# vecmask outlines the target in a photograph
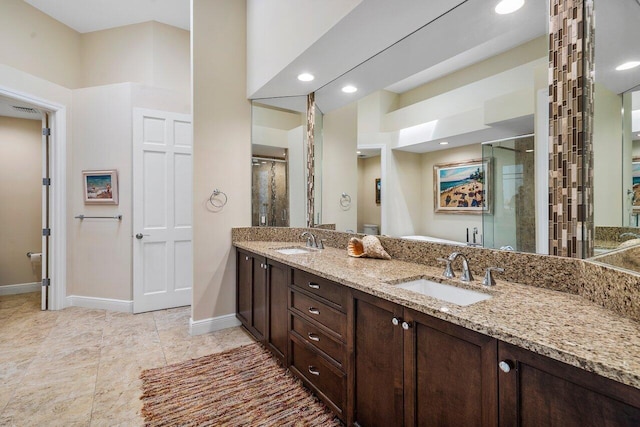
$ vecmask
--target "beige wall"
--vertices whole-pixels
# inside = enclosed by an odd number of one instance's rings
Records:
[[[190,52],[189,48],[190,38],[188,31],[157,22],[147,22],[105,30],[82,34],[80,46],[81,60],[81,87],[87,87],[126,82],[136,82],[150,86],[188,92],[190,85]]]
[[[132,300],[131,270],[132,266],[131,233],[132,225],[131,210],[131,157],[132,111],[131,88],[130,84],[121,84],[74,90],[73,97],[75,111],[73,125],[75,138],[79,141],[73,153],[73,175],[68,187],[73,204],[71,215],[109,216],[123,214],[123,221],[107,220],[75,220],[69,230],[70,238],[75,244],[71,253],[71,266],[66,294],[125,300]],[[83,199],[82,170],[118,169],[119,205],[85,205]]]
[[[441,213],[434,213],[434,183],[433,168],[434,164],[456,162],[482,158],[482,152],[481,143],[472,145],[426,153],[422,155],[423,185],[422,209],[424,221],[421,229],[418,234],[427,235],[462,242],[466,242],[466,228],[477,227],[482,230],[482,218],[480,214],[472,215]]]
[[[357,232],[363,232],[363,224],[377,224],[380,228],[381,222],[381,205],[375,203],[375,179],[381,177],[381,156],[376,156],[357,160],[358,166],[357,221]]]
[[[231,243],[231,227],[250,225],[251,201],[251,142],[250,138],[251,120],[251,104],[246,98],[246,2],[235,0],[193,0],[192,50],[193,60],[194,190],[194,259],[193,320],[201,320],[235,313],[235,253]],[[230,196],[227,205],[220,212],[212,212],[207,209],[206,202],[213,188],[218,188]]]
[[[622,143],[622,96],[612,92],[602,85],[596,84],[594,92],[595,99],[593,132],[594,202],[594,225],[599,226],[618,226],[622,224],[623,211],[622,206],[623,198],[622,193],[629,184],[623,186],[621,173],[613,172],[622,170],[622,160],[623,156]],[[621,189],[616,192],[612,189]]]
[[[42,124],[40,120],[31,120],[6,117],[0,117],[0,200],[0,270],[0,285],[22,284],[41,281],[40,264],[32,266],[29,259],[25,256],[27,252],[41,253],[42,249],[41,237],[42,219],[41,197],[42,193],[42,141],[41,132]]]
[[[322,183],[322,223],[336,224],[337,231],[355,230],[357,226],[358,211],[357,194],[358,190],[357,139],[357,104],[353,103],[325,114],[323,120],[323,157],[322,162],[323,166]],[[346,208],[340,205],[341,196],[343,192],[351,196],[352,201],[350,207]]]
[[[0,6],[0,63],[16,68],[54,83],[69,88],[77,88],[80,83],[80,34],[43,13],[21,0],[1,0]]]

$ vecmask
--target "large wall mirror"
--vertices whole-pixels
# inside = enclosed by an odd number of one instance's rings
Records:
[[[546,252],[548,244],[546,236],[536,239],[536,221],[543,221],[542,232],[547,230],[546,218],[536,218],[536,203],[541,203],[547,213],[548,195],[546,180],[535,180],[536,166],[547,168],[548,102],[548,16],[546,0],[527,1],[522,9],[510,15],[498,15],[486,1],[474,0],[465,2],[316,92],[316,99],[324,114],[323,218],[338,229],[457,244],[472,244],[516,250]],[[344,94],[341,90],[346,85],[357,86],[358,92]],[[340,202],[344,193],[351,195],[351,205],[346,207]],[[474,160],[486,167],[481,177],[475,171]]]
[[[307,182],[309,171],[307,167],[307,96],[298,96],[252,100],[252,226],[299,227],[307,227]],[[316,168],[315,175],[315,210],[314,221],[317,225],[321,222],[322,200],[321,194],[322,188],[322,113],[316,110],[316,117],[318,133],[315,137]]]
[[[638,244],[640,240],[640,43],[640,25],[640,3],[635,0],[595,3],[596,29],[595,59],[594,164],[594,186],[595,260],[631,270],[640,271]]]
[[[316,102],[322,114],[322,126],[315,125],[323,143],[316,157],[316,181],[319,222],[335,224],[337,230],[363,232],[457,244],[474,244],[501,249],[548,254],[548,1],[528,0],[520,10],[508,15],[496,15],[491,1],[468,0],[316,91]],[[640,119],[640,67],[616,72],[622,62],[640,61],[640,6],[636,0],[622,0],[605,4],[596,0],[594,163],[594,200],[595,246],[597,255],[616,248],[626,240],[640,239],[640,170]],[[472,172],[447,181],[445,174],[440,177],[433,171],[463,170],[467,162],[480,159],[487,167],[481,183],[489,192],[478,196],[477,176]],[[259,99],[277,111],[288,110],[300,113],[304,110]],[[472,201],[480,196],[487,205],[482,214],[472,210]],[[305,176],[289,174],[290,188],[304,185]],[[447,204],[446,189],[455,187],[447,206],[461,209],[439,210],[437,204]],[[301,225],[292,218],[296,208],[290,204],[290,226]],[[343,93],[344,86],[357,86],[356,92]],[[254,136],[255,146],[267,145]],[[304,209],[304,201],[297,201],[299,209]],[[290,203],[296,199],[290,189]],[[254,135],[257,118],[254,111]]]

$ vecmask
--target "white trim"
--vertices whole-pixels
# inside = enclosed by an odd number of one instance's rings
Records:
[[[90,297],[72,295],[67,297],[66,298],[67,306],[72,306],[93,309],[97,309],[113,311],[131,313],[133,312],[133,301]]]
[[[30,283],[26,283],[6,285],[0,286],[0,295],[10,295],[27,293],[40,291],[42,284],[38,282],[34,282]]]
[[[241,325],[240,321],[237,319],[235,313],[196,321],[190,318],[190,335],[194,336],[208,333]]]
[[[30,104],[40,109],[46,110],[50,115],[50,127],[52,131],[50,142],[50,175],[52,182],[50,189],[50,226],[52,231],[50,239],[49,254],[49,275],[52,283],[49,289],[49,310],[58,310],[65,307],[66,284],[67,272],[66,267],[67,259],[66,242],[67,238],[66,215],[66,195],[67,191],[66,174],[67,139],[66,106],[48,101],[30,94],[14,90],[0,85],[0,95]]]

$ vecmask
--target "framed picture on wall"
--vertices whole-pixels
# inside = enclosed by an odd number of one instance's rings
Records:
[[[84,204],[109,204],[118,205],[118,181],[117,170],[113,170],[86,170],[82,172],[83,176]]]
[[[375,201],[378,206],[381,202],[381,179],[379,178],[377,179],[375,179]]]
[[[438,164],[434,166],[434,210],[438,213],[451,213],[478,214],[490,212],[490,163],[488,159],[477,159],[454,163]]]
[[[632,160],[632,189],[633,193],[632,204],[634,211],[640,211],[640,157],[634,157]]]

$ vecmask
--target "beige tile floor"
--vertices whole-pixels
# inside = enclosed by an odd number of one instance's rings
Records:
[[[135,315],[131,314],[73,307],[58,311],[40,311],[40,293],[0,296],[0,426],[142,426],[140,394],[141,390],[140,372],[145,369],[163,366],[221,351],[253,342],[241,328],[232,328],[200,336],[189,336],[190,307],[165,310]]]

